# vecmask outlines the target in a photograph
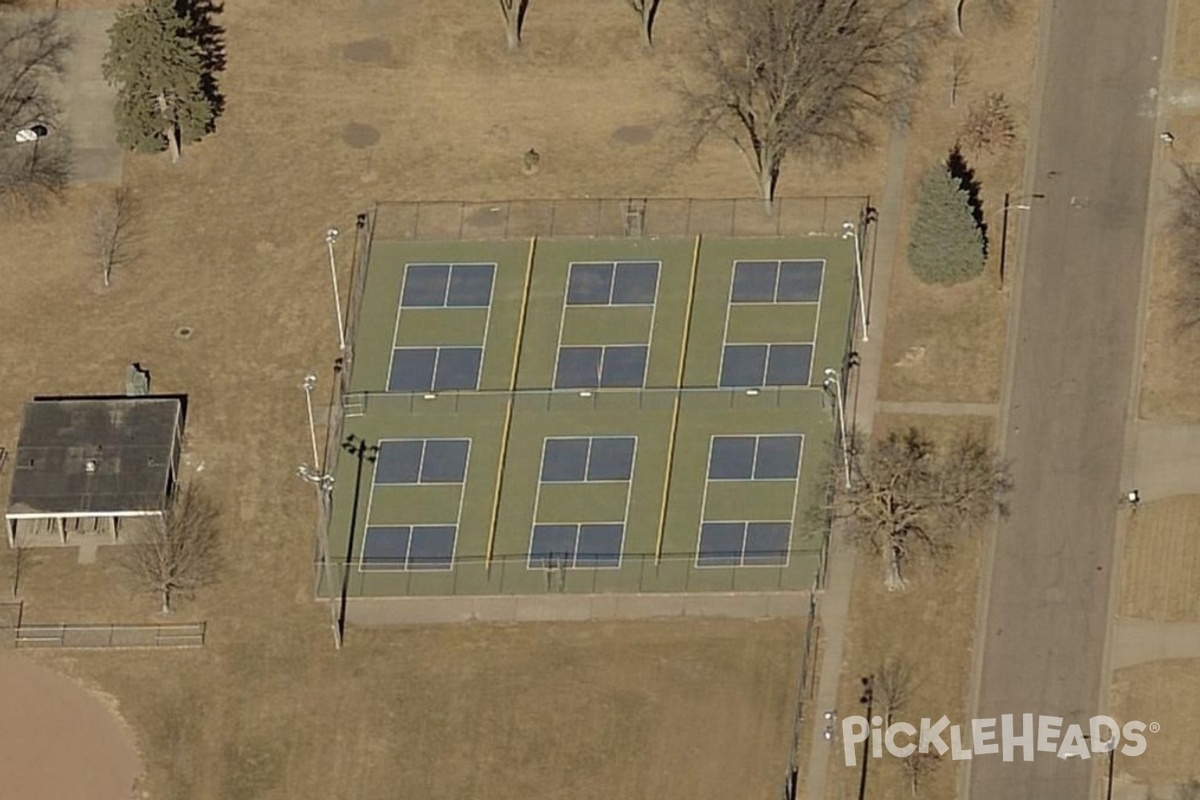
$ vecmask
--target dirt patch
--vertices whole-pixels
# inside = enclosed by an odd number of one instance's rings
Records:
[[[342,133],[342,141],[354,149],[361,149],[374,146],[380,141],[380,131],[372,126],[367,124],[351,122],[346,125]]]
[[[1122,562],[1120,614],[1168,622],[1185,621],[1200,621],[1200,541],[1195,534],[1200,528],[1200,496],[1188,495],[1143,504],[1131,520],[1125,538],[1125,550]]]
[[[344,46],[342,52],[344,59],[359,63],[385,63],[392,57],[392,43],[384,38],[368,38],[351,42]]]
[[[613,132],[612,137],[615,142],[628,145],[643,145],[648,143],[654,138],[655,130],[653,127],[646,125],[626,125],[616,128]]]
[[[3,778],[6,796],[66,800],[130,800],[142,769],[130,732],[108,704],[64,676],[12,653],[0,653],[0,746],[3,757]]]

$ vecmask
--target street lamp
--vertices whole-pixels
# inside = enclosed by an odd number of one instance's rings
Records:
[[[1044,198],[1045,194],[1034,194],[1023,202],[1018,197],[1018,202],[1010,203],[1010,196],[1007,192],[1004,197],[1004,205],[1000,210],[1002,217],[1001,243],[999,269],[999,289],[1003,291],[1005,276],[1006,248],[1009,210],[1027,211],[1033,208],[1028,200]]]
[[[824,372],[824,386],[828,389],[833,388],[837,410],[836,410],[839,426],[841,444],[843,455],[844,475],[846,490],[851,488],[849,453],[844,411],[842,387],[837,371],[828,367]]]
[[[331,491],[334,483],[334,477],[309,468],[307,465],[302,464],[297,467],[297,475],[303,479],[317,487],[320,492],[327,493]]]
[[[862,256],[857,227],[853,222],[846,220],[843,224],[843,239],[853,239],[855,260],[856,276],[858,287],[860,314],[862,322],[862,340],[865,342],[869,341],[867,312],[865,302],[865,289],[862,271]]]
[[[345,335],[340,300],[340,296],[334,252],[334,244],[337,240],[339,235],[339,229],[330,227],[327,231],[324,240],[327,245],[330,270],[331,274],[334,296],[340,347],[343,352],[346,348]]]
[[[315,428],[312,398],[312,393],[315,387],[317,379],[314,374],[307,374],[303,380],[302,387],[305,393],[310,437],[313,455],[313,464],[316,469],[320,469],[321,465],[318,450]]]

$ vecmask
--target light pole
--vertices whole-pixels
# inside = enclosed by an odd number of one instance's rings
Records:
[[[843,457],[845,485],[847,489],[851,488],[849,453],[843,403],[843,398],[841,382],[835,369],[827,368],[824,372],[825,377],[824,385],[827,389],[832,388],[834,391]]]
[[[1006,248],[1009,210],[1015,210],[1026,211],[1032,208],[1029,201],[1010,203],[1010,196],[1007,192],[1004,197],[1004,205],[1001,210],[1002,218],[1001,244],[999,270],[999,290],[1003,291],[1005,276]],[[1044,194],[1033,194],[1029,199],[1039,199],[1044,198]]]
[[[331,274],[334,296],[340,347],[343,352],[346,348],[345,335],[340,300],[340,296],[334,252],[334,244],[337,240],[339,235],[338,229],[330,227],[326,232],[324,241],[327,245],[330,270]]]
[[[309,374],[305,376],[302,386],[305,393],[311,444],[312,448],[314,469],[320,470],[321,466],[315,430],[312,395],[317,379],[314,374]]]
[[[852,239],[854,247],[856,278],[858,287],[859,307],[862,324],[862,341],[868,342],[868,321],[865,300],[865,288],[862,271],[862,257],[858,232],[857,228],[853,222],[846,220],[843,224],[843,239]]]

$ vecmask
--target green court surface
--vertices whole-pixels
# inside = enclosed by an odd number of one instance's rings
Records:
[[[342,433],[372,446],[364,459],[342,449],[336,464],[329,537],[339,583],[346,576],[350,596],[592,592],[718,592],[810,589],[821,566],[826,525],[820,513],[835,433],[835,411],[822,374],[844,364],[854,299],[854,258],[852,241],[831,237],[728,239],[543,239],[488,242],[373,242],[355,322]]]

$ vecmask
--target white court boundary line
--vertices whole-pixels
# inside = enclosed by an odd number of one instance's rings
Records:
[[[553,368],[549,383],[553,391],[579,391],[583,389],[599,390],[605,388],[629,389],[634,388],[645,389],[654,340],[654,327],[656,319],[663,264],[662,260],[648,259],[626,259],[587,261],[569,261],[560,309],[560,316]],[[566,316],[569,308],[643,309],[647,307],[651,309],[649,328],[646,341],[642,343],[568,345],[568,347],[597,347],[601,349],[601,357],[597,371],[595,387],[558,387],[558,372],[562,350]],[[608,347],[629,347],[646,346],[646,356],[639,387],[603,387],[600,380]],[[615,287],[617,266],[621,264],[638,264],[654,264],[655,273],[654,301],[650,303],[630,304],[612,304],[612,297]],[[567,301],[571,276],[576,265],[592,265],[611,266],[613,271],[609,291],[609,302],[604,304],[577,304],[569,305]]]
[[[437,364],[441,347],[470,347],[476,345],[414,345],[398,346],[397,342],[400,322],[404,310],[403,297],[410,267],[418,266],[448,266],[446,289],[441,306],[418,306],[408,307],[427,311],[450,310],[475,310],[486,309],[485,322],[482,342],[477,346],[481,349],[479,370],[475,384],[476,391],[482,379],[487,352],[487,344],[499,270],[499,262],[405,262],[396,302],[396,312],[384,391],[390,393],[401,394],[414,392],[394,392],[390,389],[396,350],[428,349],[437,348],[432,380],[436,382]],[[456,266],[471,267],[490,267],[492,272],[492,283],[487,306],[460,306],[448,307],[446,303],[453,271]],[[434,391],[432,385],[425,391]]]
[[[800,484],[804,468],[804,450],[807,436],[802,432],[787,431],[763,433],[724,433],[710,434],[708,461],[705,470],[700,516],[696,537],[696,554],[694,563],[695,569],[753,569],[770,568],[779,569],[788,567],[790,562],[792,538],[796,528],[795,518],[799,500]],[[708,477],[711,470],[712,444],[716,437],[755,437],[755,461],[757,461],[758,443],[761,438],[782,436],[793,437],[799,435],[800,443],[796,476],[791,480],[794,485],[792,496],[790,519],[786,520],[750,520],[742,519],[732,520],[708,519],[706,514],[709,487],[713,483],[729,484],[738,483],[782,483],[789,479],[721,479],[713,480]],[[788,524],[788,544],[784,561],[780,564],[745,564],[748,527],[750,522],[784,523]],[[700,543],[705,523],[738,523],[743,525],[741,551],[738,564],[707,565],[700,563],[701,550]]]
[[[358,571],[364,573],[449,572],[456,567],[457,546],[459,537],[467,483],[470,475],[471,454],[474,440],[470,437],[427,437],[423,438],[408,437],[397,439],[380,439],[377,443],[381,453],[384,442],[422,441],[421,463],[416,484],[378,484],[375,480],[379,465],[378,453],[373,465],[362,544],[359,548]],[[411,529],[404,559],[404,565],[393,568],[384,567],[365,569],[365,550],[371,526],[371,513],[376,486],[411,486],[415,487],[458,486],[459,492],[457,515],[453,523],[454,536],[449,565],[444,568],[413,569],[407,565],[410,558],[412,539]],[[468,450],[463,479],[459,482],[420,483],[420,474],[423,470],[426,443],[432,441],[468,441]],[[377,526],[382,527],[444,527],[452,523],[409,523],[399,522]]]
[[[826,282],[827,258],[785,258],[776,260],[768,259],[733,259],[730,268],[724,320],[715,386],[720,390],[736,390],[750,388],[767,388],[765,381],[770,358],[769,347],[774,344],[795,345],[808,345],[813,353],[810,358],[807,382],[802,385],[788,384],[776,388],[784,388],[792,386],[812,387],[813,362],[816,352],[816,344],[821,326],[820,322],[823,310],[823,295]],[[734,342],[733,345],[768,345],[768,353],[763,372],[763,383],[756,387],[726,387],[721,385],[721,379],[725,364],[725,350],[730,344],[728,337],[730,317],[734,306],[815,306],[817,311],[814,321],[810,341],[752,342]],[[736,268],[739,263],[758,262],[769,263],[773,261],[776,265],[775,295],[777,295],[782,263],[786,261],[800,262],[805,261],[814,262],[818,261],[822,264],[820,289],[817,301],[759,302],[735,303],[732,298]]]
[[[568,569],[620,569],[623,564],[624,548],[628,532],[628,520],[633,483],[636,477],[636,467],[640,441],[639,434],[613,434],[599,434],[588,436],[559,436],[543,437],[538,470],[538,479],[526,555],[526,568],[530,571],[546,572],[554,567],[533,565],[532,545],[535,529],[539,524],[567,526],[576,525],[575,551]],[[622,520],[596,520],[550,523],[539,523],[538,516],[542,486],[547,485],[569,486],[592,485],[615,485],[622,483],[626,484],[624,516]],[[587,468],[590,464],[593,439],[608,439],[612,438],[632,438],[634,442],[634,451],[632,455],[629,479],[622,481],[586,481]],[[584,481],[543,481],[542,476],[547,442],[553,440],[566,440],[571,439],[588,439],[588,449]],[[581,526],[585,524],[618,524],[622,526],[621,544],[616,566],[576,566]]]

